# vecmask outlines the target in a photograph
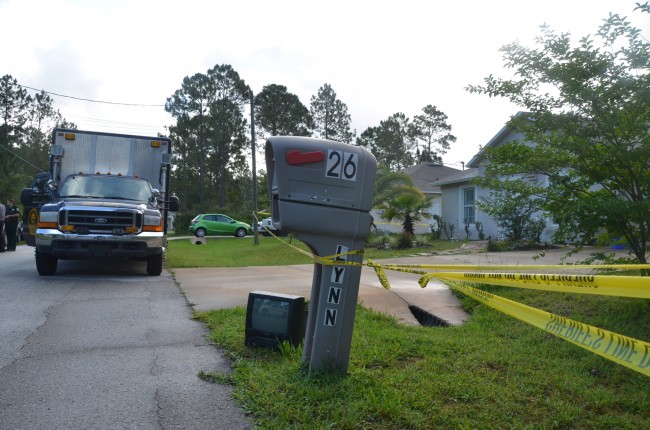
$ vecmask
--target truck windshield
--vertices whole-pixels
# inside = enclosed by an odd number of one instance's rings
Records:
[[[59,194],[61,198],[93,198],[116,199],[132,200],[142,202],[151,201],[153,194],[151,187],[147,181],[142,179],[127,177],[98,175],[96,176],[72,175],[65,179],[61,187]]]

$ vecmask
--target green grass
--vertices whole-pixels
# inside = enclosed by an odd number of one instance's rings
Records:
[[[397,324],[395,320],[374,311],[359,307],[355,321],[348,376],[342,377],[304,372],[299,349],[280,352],[250,349],[243,346],[245,313],[243,308],[207,312],[196,316],[212,330],[212,340],[226,351],[233,364],[233,373],[212,376],[217,382],[232,384],[234,396],[244,411],[250,414],[259,428],[370,429],[629,429],[650,428],[650,387],[647,377],[602,358],[468,299],[463,299],[474,315],[464,326],[444,328],[407,327]],[[603,327],[649,341],[650,314],[649,301],[642,300],[590,297],[573,302],[574,309],[598,307],[607,313],[597,318]],[[557,302],[567,311],[563,295],[543,292],[543,302]],[[514,298],[523,298],[516,290],[486,286],[490,291]],[[534,294],[528,293],[528,304],[535,305]]]
[[[179,239],[170,241],[166,253],[166,266],[170,268],[217,267],[268,266],[299,264],[306,264],[312,262],[310,258],[271,238],[261,237],[259,241],[259,245],[255,245],[252,238],[221,238],[207,237],[207,244],[195,245],[188,239]],[[307,247],[301,242],[293,239],[292,244],[306,251]]]
[[[304,371],[300,349],[286,348],[281,352],[248,348],[244,346],[245,309],[239,308],[201,313],[195,317],[210,327],[212,341],[223,349],[232,362],[232,373],[200,373],[202,379],[231,385],[235,399],[257,428],[270,429],[300,428],[319,429],[633,429],[650,428],[650,386],[648,377],[598,356],[461,295],[462,304],[473,316],[461,327],[435,328],[402,326],[390,317],[359,306],[356,314],[348,375],[343,377]],[[532,306],[645,341],[650,341],[650,300],[564,294],[484,285],[485,290]],[[223,254],[242,252],[237,265],[250,265],[257,252],[251,252],[252,241],[229,239],[221,244],[208,240],[208,245],[170,244],[170,252],[176,250],[189,260],[204,252],[210,253],[212,259],[231,260]],[[282,254],[268,238],[262,238],[260,250]],[[207,251],[208,246],[217,246],[222,251]],[[277,259],[287,258],[295,264],[297,259],[275,255]]]
[[[169,241],[169,245],[166,253],[166,266],[170,268],[215,267],[269,266],[313,263],[311,257],[302,254],[274,238],[261,236],[256,246],[252,238],[208,237],[206,244],[196,245],[188,239],[178,239]],[[415,248],[399,250],[395,249],[381,250],[373,248],[366,248],[363,259],[376,259],[405,256],[417,253],[432,253],[459,247],[461,243],[448,241],[436,241],[436,242]],[[307,252],[309,248],[301,241],[292,238],[291,244]],[[285,237],[280,239],[288,243],[290,239]]]

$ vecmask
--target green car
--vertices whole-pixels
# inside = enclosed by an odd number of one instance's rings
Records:
[[[207,235],[233,235],[237,237],[242,237],[252,233],[251,227],[250,225],[233,219],[223,214],[200,214],[193,219],[189,227],[190,231],[197,237],[203,237]]]

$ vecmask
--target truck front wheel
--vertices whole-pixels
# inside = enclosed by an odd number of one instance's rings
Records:
[[[150,276],[158,276],[161,274],[163,265],[163,253],[152,255],[147,256],[147,274]]]
[[[58,262],[58,258],[50,254],[42,253],[37,250],[35,252],[37,270],[40,276],[50,276],[56,273],[57,266]]]

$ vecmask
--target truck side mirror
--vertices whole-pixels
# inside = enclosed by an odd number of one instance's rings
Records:
[[[169,208],[168,206],[169,211],[176,212],[178,211],[179,207],[179,200],[177,196],[170,196],[169,201]]]

